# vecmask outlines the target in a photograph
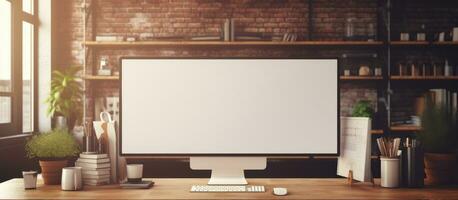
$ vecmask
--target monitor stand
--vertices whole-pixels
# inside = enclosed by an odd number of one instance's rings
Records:
[[[267,163],[267,157],[190,157],[190,166],[192,170],[212,170],[210,179],[208,183],[210,185],[244,185],[248,184],[245,178],[244,174],[244,170],[265,170]]]

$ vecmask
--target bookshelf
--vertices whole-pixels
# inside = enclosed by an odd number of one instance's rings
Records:
[[[390,129],[391,131],[396,132],[416,132],[421,130],[421,127],[413,125],[398,125],[396,126],[391,126]]]
[[[383,77],[381,76],[340,76],[339,79],[342,80],[383,80]]]
[[[438,81],[443,80],[458,80],[458,76],[391,76],[390,79],[393,80],[428,80],[434,80]]]
[[[440,41],[442,42],[437,41],[433,42],[425,41],[391,41],[389,44],[392,46],[425,46],[429,45],[436,46],[458,46],[458,41]]]
[[[224,47],[237,46],[252,46],[261,47],[265,46],[272,47],[293,47],[297,46],[301,47],[314,46],[379,46],[383,45],[383,42],[377,41],[372,42],[362,41],[306,41],[286,42],[264,41],[235,41],[231,42],[217,41],[147,41],[125,42],[126,41],[112,42],[85,41],[84,44],[86,47],[93,48],[134,48],[149,47],[172,46],[186,46],[190,47],[209,46],[220,46]]]
[[[431,44],[427,41],[391,41],[389,44],[393,46],[425,46]]]
[[[441,42],[433,42],[433,45],[440,46],[458,46],[458,41],[445,41]]]
[[[118,76],[96,76],[94,71],[96,63],[99,50],[137,50],[172,47],[192,49],[219,48],[233,48],[237,49],[250,48],[292,48],[299,50],[307,48],[314,50],[319,48],[336,49],[336,51],[362,51],[371,53],[375,52],[383,57],[383,61],[386,61],[386,65],[382,65],[383,76],[340,76],[339,80],[346,83],[353,83],[374,88],[377,92],[377,98],[382,97],[389,99],[391,94],[386,92],[396,87],[394,83],[392,87],[390,82],[404,83],[403,81],[408,81],[415,85],[420,82],[431,83],[449,83],[446,81],[453,81],[458,80],[458,76],[401,76],[391,75],[391,56],[384,56],[384,54],[390,55],[392,50],[396,49],[399,50],[420,48],[423,49],[436,49],[440,50],[449,48],[458,47],[458,42],[447,41],[443,42],[415,41],[392,41],[388,35],[392,35],[389,28],[381,26],[378,32],[379,41],[316,41],[312,40],[308,41],[282,42],[284,41],[232,41],[228,42],[222,41],[190,41],[181,40],[177,41],[167,40],[135,41],[136,42],[120,41],[95,41],[95,36],[98,34],[95,28],[90,29],[91,36],[88,40],[84,39],[83,45],[87,51],[85,56],[91,62],[85,63],[85,69],[92,68],[93,72],[89,72],[82,78],[90,86],[93,81],[96,84],[103,81],[112,82],[120,81]],[[388,130],[396,132],[409,131],[418,131],[420,127],[406,126],[390,126],[390,110],[385,111],[389,114],[383,114],[382,118],[387,119],[387,123],[382,125],[381,129],[372,130],[370,134],[390,134]],[[378,19],[384,16],[377,16]],[[90,16],[92,12],[88,12]],[[391,24],[386,25],[391,27]],[[93,20],[92,18],[87,18]]]
[[[119,76],[105,76],[89,75],[85,75],[87,76],[83,76],[83,79],[87,80],[98,81],[117,81],[119,80]]]
[[[384,134],[384,131],[380,129],[374,129],[369,132],[373,135],[379,135]]]

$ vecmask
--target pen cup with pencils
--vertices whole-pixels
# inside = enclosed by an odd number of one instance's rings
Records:
[[[399,187],[400,183],[400,161],[399,157],[400,155],[399,148],[401,140],[400,138],[378,138],[377,143],[381,153],[381,187],[394,188]]]

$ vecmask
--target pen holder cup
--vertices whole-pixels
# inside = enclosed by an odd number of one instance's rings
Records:
[[[399,187],[399,174],[400,162],[399,158],[389,158],[381,157],[381,185],[382,187],[393,188]]]

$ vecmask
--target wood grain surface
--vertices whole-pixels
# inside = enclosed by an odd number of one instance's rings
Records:
[[[189,191],[192,184],[206,184],[207,179],[152,179],[156,182],[155,186],[149,189],[120,189],[119,185],[95,186],[85,186],[82,191],[61,191],[60,186],[44,186],[41,179],[36,190],[23,190],[23,179],[13,179],[0,184],[0,199],[458,199],[458,187],[445,187],[414,189],[394,189],[382,188],[377,184],[378,179],[375,186],[364,183],[356,183],[351,186],[346,183],[346,179],[250,179],[248,180],[251,185],[263,185],[267,188],[265,193],[190,193]],[[280,197],[272,195],[272,187],[287,187],[289,195]]]

